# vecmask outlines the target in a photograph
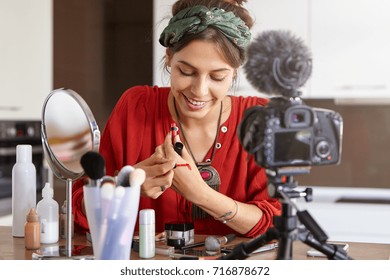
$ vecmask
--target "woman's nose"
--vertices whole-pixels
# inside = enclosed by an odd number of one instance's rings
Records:
[[[192,85],[192,90],[193,94],[199,97],[205,96],[208,95],[209,86],[208,83],[207,78],[200,77],[197,79],[195,79]]]

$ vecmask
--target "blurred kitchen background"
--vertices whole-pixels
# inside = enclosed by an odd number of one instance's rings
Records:
[[[248,7],[256,19],[253,34],[269,29],[289,29],[302,38],[313,52],[313,74],[306,86],[302,89],[305,103],[311,106],[331,109],[340,113],[344,120],[343,151],[340,165],[313,167],[310,174],[295,177],[300,186],[314,186],[314,202],[299,201],[300,207],[309,209],[333,240],[365,241],[390,243],[390,165],[388,144],[390,137],[390,79],[388,73],[390,65],[390,38],[387,34],[390,28],[390,18],[386,13],[390,7],[387,0],[294,0],[249,0]],[[168,78],[162,74],[160,63],[165,49],[158,44],[158,36],[169,17],[172,0],[147,0],[139,1],[117,0],[0,0],[0,178],[2,183],[0,190],[10,188],[10,169],[15,161],[12,151],[18,141],[32,141],[36,144],[44,98],[54,89],[64,87],[72,89],[83,97],[91,109],[102,132],[111,111],[122,93],[130,86],[148,84],[168,85]],[[0,201],[0,225],[9,223],[10,211],[10,193],[7,189]],[[234,94],[251,95],[263,95],[252,88],[240,72],[239,85]],[[54,179],[55,197],[61,206],[65,196],[65,182]],[[47,166],[43,163],[37,167],[43,173],[41,181],[50,180],[45,177]]]

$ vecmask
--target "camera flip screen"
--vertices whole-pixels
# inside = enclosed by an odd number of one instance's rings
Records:
[[[311,159],[311,148],[312,134],[311,130],[304,129],[306,130],[287,131],[279,132],[275,133],[275,146],[278,148],[274,150],[274,160],[275,164],[279,165],[296,164],[307,164]]]

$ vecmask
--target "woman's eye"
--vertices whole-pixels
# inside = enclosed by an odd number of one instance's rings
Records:
[[[224,77],[219,77],[211,76],[211,79],[215,81],[222,81],[226,78]]]
[[[194,74],[192,72],[188,72],[184,71],[183,70],[179,68],[180,73],[185,76],[191,76]]]

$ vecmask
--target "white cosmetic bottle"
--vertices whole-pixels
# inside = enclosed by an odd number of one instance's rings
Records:
[[[139,258],[151,258],[155,256],[155,211],[152,209],[144,209],[139,212],[139,250]]]
[[[24,237],[24,226],[26,221],[26,217],[32,207],[33,209],[36,204],[36,169],[32,161],[32,145],[17,145],[16,150],[16,162],[12,170],[12,235],[15,237]]]
[[[40,224],[41,232],[40,239],[42,244],[47,244],[54,243],[58,242],[59,238],[59,207],[58,202],[53,199],[54,192],[49,183],[46,183],[42,191],[42,200],[39,201],[36,208],[38,213],[40,217]]]

